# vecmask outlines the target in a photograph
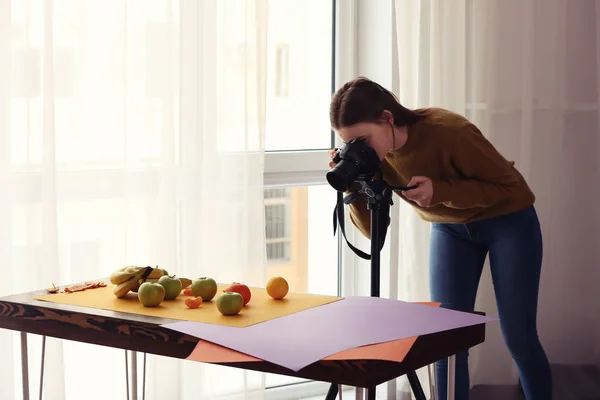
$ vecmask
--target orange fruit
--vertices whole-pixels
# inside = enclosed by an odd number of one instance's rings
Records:
[[[186,298],[185,303],[188,308],[194,309],[199,307],[202,303],[202,299],[201,297],[197,297],[193,298],[189,297],[191,298]]]
[[[277,300],[282,299],[286,296],[289,290],[289,286],[287,281],[283,277],[277,276],[278,277],[273,277],[269,279],[266,286],[266,290],[270,297]]]
[[[185,288],[183,292],[185,296],[193,296],[193,292],[191,288]]]

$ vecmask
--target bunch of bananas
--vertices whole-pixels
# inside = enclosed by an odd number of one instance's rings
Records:
[[[135,266],[127,266],[113,272],[110,277],[110,282],[115,285],[114,292],[115,296],[119,298],[125,297],[130,291],[137,292],[141,284],[145,282],[157,282],[163,275],[168,275],[167,271],[163,269],[155,268],[149,266],[145,267]],[[192,282],[191,280],[184,278],[178,278],[181,280],[183,288],[188,287]]]
[[[115,285],[114,293],[117,298],[123,298],[131,291],[137,291],[140,285],[149,279],[158,279],[165,274],[161,269],[150,267],[151,266],[146,267],[128,266],[115,271],[110,275],[110,282]]]

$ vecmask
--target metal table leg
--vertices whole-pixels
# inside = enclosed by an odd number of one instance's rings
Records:
[[[448,370],[447,393],[447,400],[454,400],[455,396],[455,367],[456,357],[457,356],[453,355],[448,358]]]
[[[131,353],[131,373],[129,373],[129,366],[128,351],[125,349],[126,380],[127,400],[138,400],[138,384],[137,361],[137,352],[133,351]],[[145,400],[146,388],[146,376],[147,354],[143,352],[143,360],[142,395],[142,400]],[[131,388],[131,394],[130,391],[130,386]]]
[[[40,372],[40,377],[39,396],[39,400],[43,400],[43,386],[45,367],[45,356],[46,340],[46,336],[43,336],[42,339],[41,361]]]
[[[356,392],[355,393],[355,400],[364,400],[364,389],[360,387],[355,388]]]
[[[145,400],[146,386],[146,368],[147,354],[145,353],[143,353],[143,373],[142,396],[142,400]]]
[[[125,368],[126,388],[126,399],[129,400],[130,400],[130,396],[129,377],[128,352],[126,349],[124,353],[125,355]]]
[[[434,390],[433,390],[435,394],[434,400],[439,400],[439,396],[437,382],[437,369],[435,363],[433,366],[433,374]]]
[[[131,376],[132,400],[137,400],[138,398],[138,392],[137,371],[137,352],[132,350],[131,355]]]
[[[22,382],[23,400],[29,400],[29,384],[28,363],[28,359],[27,336],[26,332],[20,332],[21,349],[21,353],[22,375]]]
[[[434,390],[433,379],[431,368],[432,368],[432,364],[429,364],[427,367],[428,378],[429,384],[429,388],[430,396],[431,400],[435,400],[436,398],[436,394]]]

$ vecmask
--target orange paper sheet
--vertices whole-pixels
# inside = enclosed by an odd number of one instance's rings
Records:
[[[383,360],[397,362],[402,362],[416,341],[418,336],[382,343],[360,347],[339,352],[328,357],[323,360]],[[186,359],[192,361],[211,363],[257,362],[263,360],[204,340],[200,340],[192,352]],[[419,302],[419,304],[424,304],[439,307],[440,302]]]
[[[401,363],[417,339],[417,335],[413,337],[379,344],[360,347],[343,351],[324,358],[324,360],[385,360],[398,362]],[[262,361],[264,360],[209,342],[200,340],[192,352],[186,359],[191,361],[195,361],[209,363],[224,363],[253,362]]]
[[[261,288],[251,288],[252,295],[251,300],[237,316],[222,316],[216,306],[216,299],[227,285],[220,285],[216,296],[212,301],[203,303],[198,309],[190,309],[186,307],[185,302],[186,297],[182,294],[176,300],[164,301],[159,307],[145,307],[138,301],[136,293],[131,292],[124,298],[120,299],[113,295],[114,285],[110,284],[106,287],[86,290],[81,292],[49,294],[36,298],[36,300],[136,314],[158,317],[238,327],[244,327],[287,315],[340,300],[340,297],[293,293],[289,293],[283,300],[274,300]]]

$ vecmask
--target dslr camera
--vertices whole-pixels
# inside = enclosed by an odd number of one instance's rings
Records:
[[[337,164],[326,174],[326,178],[329,184],[336,190],[340,192],[345,192],[354,181],[365,181],[372,178],[379,170],[381,161],[375,150],[367,145],[363,139],[354,139],[346,144],[340,149],[338,149],[333,159]]]

